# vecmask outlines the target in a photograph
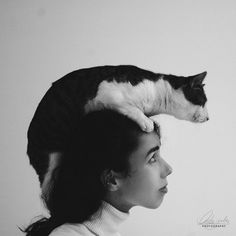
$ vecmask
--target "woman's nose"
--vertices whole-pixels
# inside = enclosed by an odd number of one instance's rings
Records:
[[[172,167],[168,164],[167,165],[167,172],[166,176],[170,175],[173,171]]]
[[[171,174],[173,171],[172,167],[164,160],[163,159],[164,163],[164,167],[163,176],[164,178]]]

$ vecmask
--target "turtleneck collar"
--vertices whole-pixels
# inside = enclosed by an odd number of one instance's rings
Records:
[[[129,216],[131,212],[123,212],[119,210],[106,201],[102,201],[102,204],[100,210],[94,214],[90,220],[83,222],[84,225],[91,231],[97,235],[98,235],[106,236],[119,235],[119,231],[118,231],[120,224],[124,222]]]

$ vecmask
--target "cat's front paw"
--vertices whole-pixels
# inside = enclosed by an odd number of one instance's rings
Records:
[[[160,128],[160,120],[158,116],[156,115],[154,116],[150,116],[149,119],[150,119],[155,123],[158,128]]]
[[[146,132],[148,132],[148,133],[153,131],[154,129],[154,124],[152,120],[147,118],[147,119],[144,120],[141,125],[141,129]]]

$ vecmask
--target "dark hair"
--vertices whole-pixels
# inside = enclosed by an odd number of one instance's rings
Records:
[[[104,110],[102,111],[96,111],[84,116],[72,134],[71,142],[67,150],[63,155],[59,166],[54,171],[52,179],[50,183],[50,191],[47,197],[41,196],[51,215],[49,218],[44,217],[28,226],[23,232],[28,236],[44,236],[49,235],[52,230],[65,223],[80,223],[89,219],[93,213],[97,212],[107,192],[106,188],[101,180],[101,176],[105,170],[113,170],[122,174],[126,178],[130,173],[129,156],[135,149],[138,145],[138,135],[142,133],[137,123],[123,115],[111,110]]]

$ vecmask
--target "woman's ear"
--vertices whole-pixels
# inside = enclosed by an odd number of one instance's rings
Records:
[[[119,173],[112,170],[105,170],[102,175],[101,178],[101,180],[104,186],[110,191],[117,191],[120,187],[122,184],[122,175]]]

